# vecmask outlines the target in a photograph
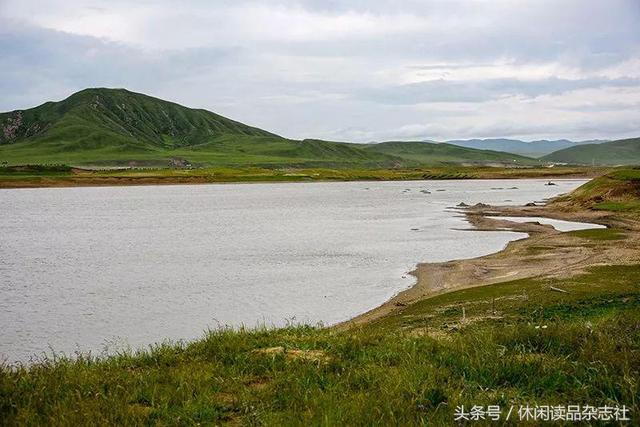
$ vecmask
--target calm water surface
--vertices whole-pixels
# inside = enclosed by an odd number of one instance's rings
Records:
[[[558,186],[546,186],[543,180],[482,180],[478,181],[442,181],[208,185],[0,190],[0,357],[11,362],[53,350],[61,352],[114,350],[129,345],[135,348],[166,339],[192,339],[201,336],[205,328],[221,325],[284,325],[287,321],[332,324],[373,308],[414,283],[407,273],[419,262],[476,257],[500,250],[508,241],[524,237],[521,233],[460,231],[469,225],[456,213],[446,208],[460,203],[523,204],[570,191],[584,182],[579,180],[556,181]]]

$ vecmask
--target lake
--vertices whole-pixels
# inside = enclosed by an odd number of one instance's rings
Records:
[[[136,348],[167,339],[193,339],[220,325],[279,326],[292,322],[334,324],[375,307],[415,282],[408,274],[419,262],[434,262],[480,256],[500,250],[511,240],[525,237],[523,233],[465,231],[469,226],[460,214],[448,208],[459,203],[522,204],[568,192],[582,184],[583,180],[557,180],[555,186],[545,186],[546,180],[443,181],[250,184],[32,189],[0,190],[0,357],[11,362],[54,351],[69,354],[77,351],[97,353],[131,347]]]

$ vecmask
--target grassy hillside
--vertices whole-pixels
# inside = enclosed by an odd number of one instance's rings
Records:
[[[640,165],[640,138],[627,139],[614,141],[598,144],[588,144],[565,149],[554,152],[541,158],[543,161],[590,165],[592,164],[601,165]]]
[[[76,166],[94,166],[98,167],[121,166],[146,167],[168,167],[173,161],[192,165],[196,167],[214,166],[235,167],[334,167],[338,168],[359,167],[392,167],[403,163],[401,159],[377,153],[368,153],[350,145],[330,142],[319,144],[314,141],[295,141],[275,137],[251,136],[226,134],[196,145],[167,149],[151,146],[143,146],[130,144],[116,145],[110,143],[103,146],[90,146],[83,143],[69,145],[64,141],[44,143],[38,140],[0,146],[0,158],[12,165],[39,164],[68,164]]]
[[[271,133],[236,122],[208,111],[188,108],[170,102],[122,89],[109,89],[99,88],[80,91],[59,102],[49,102],[31,109],[0,114],[0,119],[4,132],[0,136],[0,143],[18,142],[35,137],[40,141],[65,141],[69,144],[73,141],[79,144],[110,145],[130,144],[137,146],[177,147],[194,144],[227,134],[257,136],[276,136]]]
[[[620,214],[628,214],[634,216],[640,213],[640,168],[622,169],[614,171],[590,181],[566,196],[557,199],[554,203],[560,205],[565,205],[573,208],[578,207],[597,210],[602,210],[616,212]]]
[[[406,160],[420,163],[424,163],[436,161],[443,163],[455,162],[476,163],[480,164],[495,163],[506,165],[534,165],[539,163],[536,160],[526,157],[514,154],[496,151],[467,148],[447,143],[431,143],[419,141],[392,141],[374,144],[369,144],[365,146],[366,151],[381,153],[401,158]]]
[[[316,141],[291,141],[257,128],[251,127],[204,110],[191,109],[169,102],[121,89],[87,89],[59,102],[49,102],[32,109],[0,114],[0,125],[3,131],[0,135],[0,159],[12,164],[60,163],[78,165],[114,165],[167,166],[170,159],[179,159],[186,163],[214,165],[254,165],[287,164],[323,165],[356,164],[387,166],[398,160],[374,153],[366,153],[351,145],[327,142],[321,144]]]
[[[493,162],[529,164],[530,160],[504,153],[462,148],[444,144],[431,147],[427,143],[417,148],[411,142],[380,144],[374,147],[353,144],[314,140],[289,140],[260,129],[237,122],[208,111],[183,107],[177,104],[122,89],[101,89],[83,90],[60,102],[49,102],[35,108],[0,114],[0,161],[9,165],[42,164],[65,164],[77,166],[121,166],[166,167],[172,165],[243,167],[275,167],[384,168],[471,162],[480,164]]]

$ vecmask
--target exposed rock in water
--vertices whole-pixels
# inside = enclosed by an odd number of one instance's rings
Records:
[[[530,202],[524,205],[527,207],[533,207],[537,206],[536,203],[532,202]]]
[[[463,202],[461,202],[456,206],[459,207],[469,207],[469,205]]]
[[[475,208],[486,208],[490,207],[490,205],[482,203],[478,203],[472,206]]]
[[[553,186],[558,185],[550,181],[548,182],[544,185],[549,186]]]

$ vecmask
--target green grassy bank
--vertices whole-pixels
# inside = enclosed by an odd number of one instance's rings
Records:
[[[317,168],[313,169],[297,168],[246,168],[143,169],[93,170],[73,168],[67,166],[24,165],[16,166],[0,167],[0,188],[64,186],[137,185],[187,184],[231,182],[285,182],[383,180],[463,179],[540,178],[554,178],[589,177],[605,173],[605,169],[574,167],[544,168],[513,168],[446,166],[423,168],[395,169],[383,169],[349,168],[345,169]]]
[[[632,168],[620,168],[613,170],[608,173],[589,182],[569,194],[558,199],[557,202],[560,205],[565,204],[570,207],[574,208],[583,208],[601,211],[607,211],[617,213],[618,215],[636,217],[640,212],[640,167]]]

